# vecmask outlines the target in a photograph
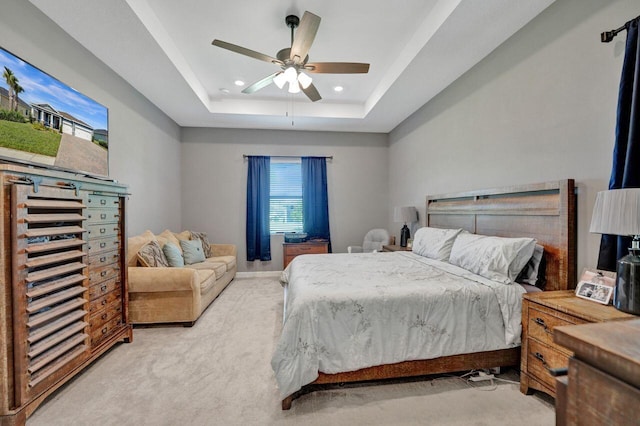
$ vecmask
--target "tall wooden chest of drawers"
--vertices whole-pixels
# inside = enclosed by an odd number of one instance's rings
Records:
[[[127,269],[124,264],[126,245],[126,186],[109,181],[64,172],[23,167],[9,164],[0,164],[1,194],[0,202],[4,214],[0,227],[1,238],[0,334],[0,425],[22,424],[46,397],[119,341],[132,340],[132,330],[127,317]]]
[[[611,306],[607,306],[577,297],[573,290],[554,291],[529,293],[524,295],[522,310],[522,335],[520,389],[522,393],[530,394],[535,389],[556,397],[556,378],[550,373],[550,369],[566,368],[572,355],[571,351],[555,343],[553,337],[554,328],[558,326],[632,319],[637,317],[617,310]]]

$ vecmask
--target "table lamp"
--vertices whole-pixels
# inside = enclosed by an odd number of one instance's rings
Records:
[[[400,247],[407,247],[407,242],[410,237],[410,232],[407,223],[412,223],[417,221],[417,209],[412,206],[408,206],[404,207],[395,207],[394,214],[394,222],[401,222],[405,223],[401,231]]]
[[[628,254],[617,261],[617,273],[613,299],[614,307],[624,312],[640,315],[640,188],[630,188],[628,189],[617,189],[599,192],[596,197],[590,229],[590,232],[595,233],[634,237]]]

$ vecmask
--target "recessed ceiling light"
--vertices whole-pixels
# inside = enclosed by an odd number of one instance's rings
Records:
[[[230,93],[229,89],[225,88],[220,88],[219,91],[225,94],[229,94]]]
[[[245,82],[241,80],[237,80],[233,83],[237,86],[244,86],[245,84]]]
[[[341,92],[345,89],[341,86],[336,86],[332,89],[336,92]]]

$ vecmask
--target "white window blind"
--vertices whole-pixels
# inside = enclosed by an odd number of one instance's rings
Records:
[[[302,188],[301,165],[300,159],[278,159],[272,158],[270,165],[270,229],[271,233],[291,232],[303,232],[302,200]]]

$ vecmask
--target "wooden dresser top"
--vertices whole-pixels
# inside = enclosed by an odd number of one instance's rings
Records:
[[[634,320],[555,327],[554,332],[554,338],[555,342],[573,351],[576,358],[586,362],[640,389],[640,319],[632,319]]]
[[[563,313],[581,318],[589,322],[601,322],[633,319],[638,317],[619,311],[611,306],[602,305],[596,302],[580,298],[576,296],[574,290],[562,290],[560,291],[549,291],[528,293],[524,295],[524,299]]]

